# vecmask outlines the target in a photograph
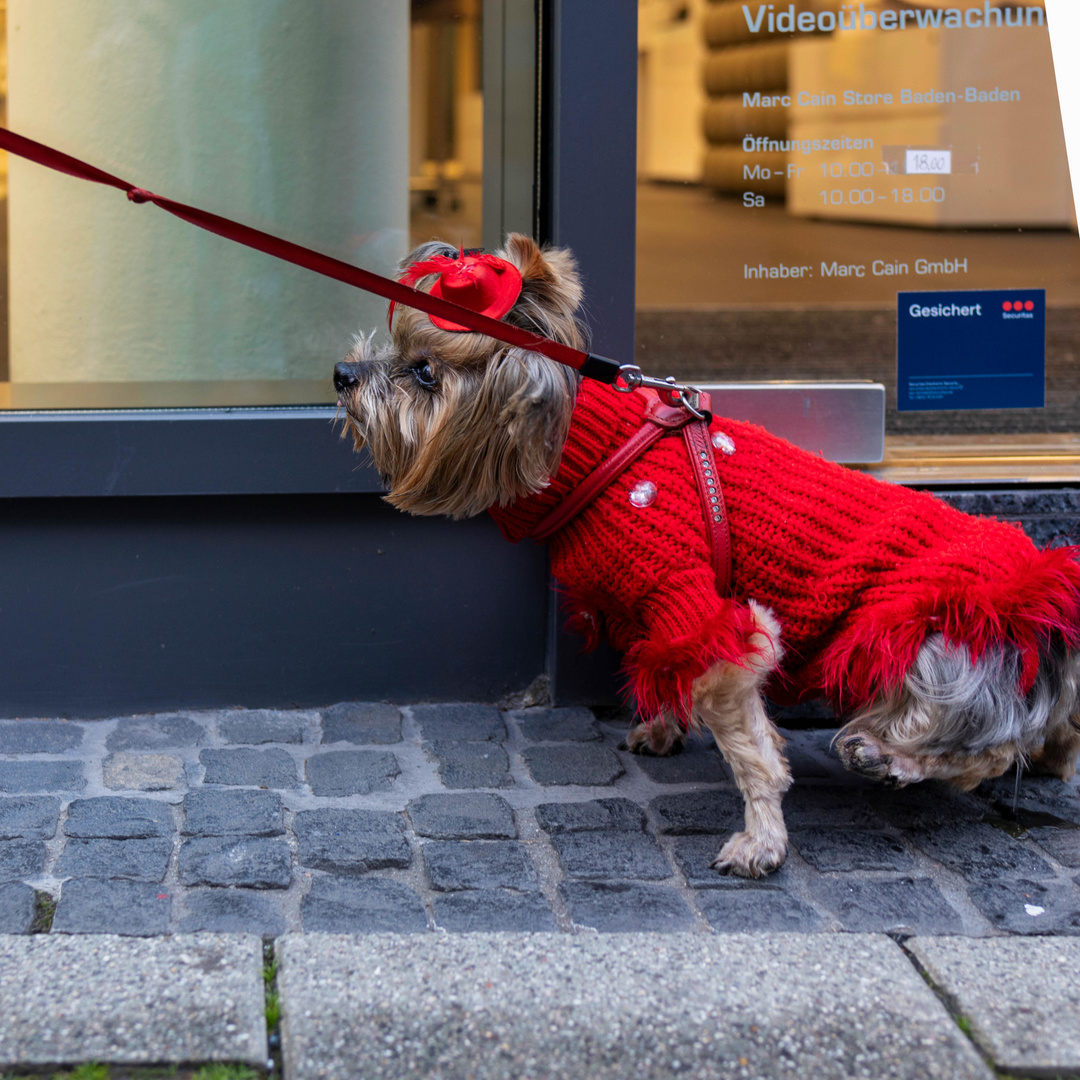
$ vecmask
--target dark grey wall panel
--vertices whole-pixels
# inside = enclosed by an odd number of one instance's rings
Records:
[[[492,700],[525,687],[544,670],[548,605],[546,557],[533,545],[509,546],[487,516],[457,524],[402,516],[373,495],[315,496],[279,497],[7,500],[0,511],[0,716],[105,715],[145,710],[228,706],[317,706],[345,699]]]
[[[307,408],[148,410],[78,413],[0,413],[0,497],[239,494],[382,491],[382,484],[365,456],[354,454],[351,440],[341,439],[334,407]]]
[[[544,69],[547,144],[542,150],[546,157],[548,185],[541,193],[548,240],[573,248],[583,273],[586,295],[586,318],[593,331],[593,350],[625,363],[633,363],[636,233],[637,5],[609,0],[551,0],[547,63]]]
[[[544,4],[543,123],[540,218],[546,240],[572,248],[582,270],[586,297],[583,315],[591,328],[593,350],[625,363],[633,363],[635,320],[636,195],[637,5],[603,0],[549,0]],[[618,699],[621,681],[617,654],[605,648],[586,655],[580,652],[581,641],[557,631],[554,618],[549,666],[554,694],[558,703],[584,702],[610,704]]]

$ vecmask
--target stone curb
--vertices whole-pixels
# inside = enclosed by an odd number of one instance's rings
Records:
[[[614,935],[349,935],[288,935],[278,942],[285,1075],[291,1080],[390,1080],[427,1075],[482,1080],[519,1076],[542,1080],[587,1075],[591,1080],[811,1076],[818,1080],[889,1077],[989,1080],[994,1075],[896,944],[883,936],[638,934]]]
[[[0,936],[0,1069],[48,1069],[90,1061],[143,1065],[194,1062],[241,1062],[262,1066],[267,1062],[261,939],[248,935],[192,935],[150,940],[106,935],[62,935]]]
[[[275,941],[286,1080],[319,1078],[494,1077],[696,1078],[805,1076],[992,1078],[980,1052],[1007,1074],[1057,1076],[1080,1074],[1080,993],[1074,988],[1080,941],[1060,938],[917,938],[901,947],[884,935],[640,933],[289,935]],[[149,939],[100,935],[0,936],[0,1069],[42,1074],[90,1060],[121,1066],[180,1065],[230,1061],[266,1066],[262,943],[255,936],[195,934]]]

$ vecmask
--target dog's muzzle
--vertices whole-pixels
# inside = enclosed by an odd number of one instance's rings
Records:
[[[361,370],[364,365],[342,361],[336,364],[334,369],[333,382],[335,389],[339,394],[346,392],[359,384],[361,380]]]

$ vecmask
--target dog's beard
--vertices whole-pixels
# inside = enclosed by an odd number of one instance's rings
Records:
[[[511,349],[500,351],[483,367],[463,367],[440,363],[436,389],[421,387],[409,367],[402,367],[393,348],[385,348],[366,361],[350,354],[362,373],[359,383],[341,398],[356,448],[366,446],[388,489],[387,502],[412,514],[468,517],[543,489],[556,471],[569,426],[577,384],[577,374],[538,355]]]

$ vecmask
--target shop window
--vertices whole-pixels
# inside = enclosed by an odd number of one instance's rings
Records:
[[[382,274],[389,274],[414,240],[439,235],[468,246],[477,244],[481,225],[482,115],[479,0],[415,0],[411,5],[360,0],[225,3],[215,0],[150,5],[121,0],[0,0],[5,121],[13,129],[169,197],[231,217]],[[117,191],[90,185],[12,157],[1,174],[7,258],[0,266],[6,321],[0,363],[0,409],[303,405],[332,402],[331,369],[355,333],[385,324],[385,301],[203,233],[149,206],[133,206]]]
[[[988,0],[800,0],[766,3],[725,0],[639,0],[639,169],[637,361],[646,371],[703,381],[808,379],[880,381],[887,389],[885,474],[900,479],[1075,479],[1080,460],[1080,251],[1044,6]],[[943,317],[905,344],[903,293],[931,294],[918,309],[947,308],[959,292],[996,297],[984,370],[969,363],[960,337],[949,347]],[[1033,330],[1026,324],[1045,319],[1045,356]]]

